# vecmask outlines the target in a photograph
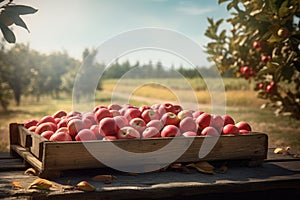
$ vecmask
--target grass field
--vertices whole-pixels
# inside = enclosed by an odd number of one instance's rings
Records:
[[[199,90],[194,88],[198,87],[195,80],[190,80],[191,84],[189,89],[186,84],[181,83],[174,80],[168,80],[163,84],[158,84],[162,81],[148,80],[139,80],[125,80],[126,84],[118,82],[115,80],[106,80],[102,82],[103,91],[97,92],[95,96],[95,104],[108,105],[112,100],[118,103],[130,103],[138,106],[146,104],[149,105],[161,102],[183,102],[190,106],[191,110],[199,108],[204,111],[211,112],[211,100],[210,93],[206,90]],[[223,81],[226,89],[226,113],[233,116],[236,121],[248,121],[252,126],[255,131],[267,133],[269,137],[269,147],[287,146],[291,146],[295,151],[300,152],[300,121],[295,120],[287,117],[277,117],[273,115],[273,111],[269,109],[262,110],[258,107],[265,101],[257,99],[254,92],[248,87],[244,86],[245,82],[227,79]],[[20,123],[33,118],[40,118],[45,115],[53,114],[57,110],[62,109],[68,112],[72,110],[72,98],[62,94],[60,99],[53,99],[50,97],[45,97],[41,98],[40,102],[36,102],[34,98],[23,98],[21,105],[18,107],[12,102],[8,112],[0,111],[0,151],[7,151],[9,148],[8,131],[9,123],[16,122]],[[227,89],[225,85],[230,85],[231,89]],[[115,98],[112,98],[113,94],[117,94]]]

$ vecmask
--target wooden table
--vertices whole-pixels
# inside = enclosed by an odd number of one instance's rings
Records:
[[[226,198],[235,199],[251,199],[256,198],[273,199],[286,199],[287,196],[292,196],[296,198],[300,195],[300,159],[285,155],[273,154],[273,149],[269,149],[268,158],[260,167],[247,167],[238,162],[228,162],[228,172],[211,175],[199,173],[191,173],[177,172],[173,170],[169,170],[165,172],[155,172],[136,175],[128,174],[108,169],[100,169],[78,170],[65,172],[62,177],[51,180],[58,186],[49,191],[39,190],[26,190],[30,183],[38,177],[30,175],[24,175],[24,171],[30,166],[26,166],[21,159],[13,158],[7,153],[0,153],[0,199],[4,198],[9,199],[73,199],[159,199],[222,199]],[[96,192],[85,192],[77,190],[62,190],[62,185],[70,184],[73,185],[85,179],[96,187]],[[92,181],[91,177],[100,174],[112,174],[118,178],[110,184],[106,184],[101,181]],[[20,182],[24,189],[12,189],[12,181]]]

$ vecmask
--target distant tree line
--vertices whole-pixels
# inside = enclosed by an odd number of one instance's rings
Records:
[[[178,77],[178,73],[187,78],[196,78],[201,77],[198,68],[171,67],[166,67],[160,62],[153,64],[150,60],[148,64],[141,64],[138,62],[132,64],[128,61],[122,62],[117,61],[108,66],[103,63],[97,63],[95,57],[97,52],[94,50],[85,49],[82,54],[82,61],[69,56],[67,52],[54,52],[50,54],[43,54],[30,48],[28,44],[16,44],[10,48],[6,48],[5,43],[2,42],[0,48],[0,105],[5,111],[12,100],[16,101],[16,105],[20,105],[23,96],[34,96],[38,102],[41,97],[47,95],[55,98],[59,98],[61,93],[72,94],[74,86],[75,79],[79,80],[80,84],[76,85],[76,100],[79,101],[81,97],[87,94],[92,94],[91,80],[99,82],[96,90],[101,90],[101,80],[106,79],[118,79],[125,75],[128,78],[169,78]],[[208,68],[202,67],[201,70],[206,70],[206,74],[213,76],[210,72],[212,68]],[[94,72],[103,72],[102,76]],[[86,66],[79,71],[81,66]]]

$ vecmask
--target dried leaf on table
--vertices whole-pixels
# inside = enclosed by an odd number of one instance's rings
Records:
[[[76,189],[83,191],[87,191],[87,192],[91,191],[95,191],[96,189],[95,187],[86,181],[82,181],[80,182],[76,185]]]
[[[36,170],[32,168],[28,168],[24,173],[26,175],[31,175],[36,176],[37,174]]]
[[[112,182],[112,181],[117,179],[117,177],[112,175],[97,175],[92,178],[91,179],[91,180],[96,181],[102,181],[107,184],[113,183]]]
[[[18,182],[14,181],[13,183],[12,181],[12,188],[15,189],[21,189],[24,187]]]
[[[192,167],[196,169],[200,172],[207,174],[215,174],[214,170],[214,166],[213,166],[207,162],[205,161],[199,161],[201,162],[193,163],[186,165],[188,167]]]
[[[52,182],[46,179],[39,178],[35,180],[29,185],[28,189],[33,189],[48,190],[52,187],[54,186]]]
[[[288,146],[284,148],[275,148],[274,153],[276,154],[291,155],[291,147]]]

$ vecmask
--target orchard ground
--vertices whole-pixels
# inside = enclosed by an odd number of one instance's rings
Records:
[[[232,116],[236,122],[241,121],[246,121],[251,124],[253,131],[267,133],[269,137],[269,147],[283,147],[290,146],[293,152],[300,153],[300,121],[286,117],[276,117],[271,109],[260,109],[261,104],[266,102],[256,98],[256,94],[251,88],[245,80],[239,79],[224,79],[226,91],[226,113]],[[102,86],[103,90],[96,93],[95,104],[107,105],[111,103],[111,94],[114,93],[115,98],[118,102],[129,103],[136,106],[145,105],[151,105],[155,103],[170,102],[178,102],[178,96],[185,97],[181,100],[182,107],[196,110],[199,106],[200,110],[211,113],[210,97],[208,92],[203,87],[202,83],[194,80],[190,80],[191,85],[197,98],[197,106],[192,101],[192,96],[184,85],[179,83],[174,80],[170,80],[169,88],[154,84],[141,84],[144,82],[155,82],[155,80],[128,79],[126,83],[119,86],[117,92],[114,87],[118,80],[106,80],[102,82]],[[9,151],[9,124],[14,122],[21,123],[29,119],[39,119],[46,115],[51,115],[58,110],[64,110],[68,112],[72,110],[72,100],[70,96],[66,95],[61,95],[60,99],[54,99],[50,97],[42,97],[38,103],[34,97],[23,97],[21,105],[17,107],[12,102],[7,112],[0,111],[0,151]],[[141,85],[137,89],[136,85]],[[131,99],[124,98],[129,96]]]

